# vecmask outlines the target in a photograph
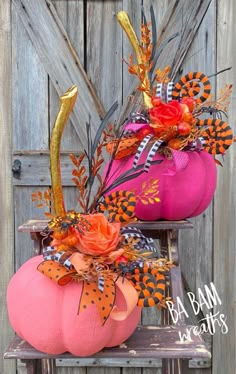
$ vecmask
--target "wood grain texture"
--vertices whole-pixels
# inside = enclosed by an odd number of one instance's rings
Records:
[[[205,284],[209,285],[212,280],[213,232],[213,204],[201,215],[190,220],[194,225],[194,230],[180,231],[180,241],[181,263],[183,274],[187,281],[189,287],[188,291],[196,293],[198,288],[202,289]],[[216,68],[215,43],[216,13],[216,4],[213,0],[208,9],[190,48],[180,69],[179,76],[185,74],[189,71],[194,71],[199,70],[209,75],[213,74]],[[211,374],[211,368],[197,369],[197,374]],[[215,90],[215,80],[213,76],[211,79],[213,94]],[[186,373],[195,373],[196,370],[192,368],[187,370]],[[203,307],[203,314],[206,315],[210,311]],[[211,359],[206,360],[206,366],[211,366]],[[198,320],[202,318],[202,316],[198,316]],[[186,321],[191,324],[190,319]]]
[[[14,187],[14,201],[15,223],[15,271],[25,262],[34,255],[33,242],[30,238],[30,235],[28,234],[18,232],[18,226],[22,224],[25,221],[26,217],[37,218],[43,218],[43,212],[48,210],[43,208],[39,209],[35,207],[37,206],[31,201],[31,193],[36,190],[31,186],[22,188]],[[46,188],[40,188],[43,192]]]
[[[31,0],[13,0],[13,3],[16,8],[18,15],[21,19],[45,68],[59,95],[63,94],[68,88],[74,84],[78,85],[79,89],[80,105],[77,100],[71,118],[77,131],[79,137],[83,142],[86,137],[86,127],[80,124],[85,124],[88,119],[90,113],[93,126],[93,134],[96,126],[100,121],[96,110],[91,111],[91,108],[94,108],[94,101],[91,92],[88,87],[88,82],[85,82],[84,75],[82,68],[74,57],[70,50],[66,33],[59,28],[53,16],[53,7],[50,1],[40,0],[33,4]],[[80,126],[78,130],[78,123]]]
[[[2,0],[0,7],[0,49],[3,51],[0,62],[0,150],[1,158],[0,181],[0,214],[1,224],[0,231],[1,243],[0,254],[1,258],[0,265],[0,302],[1,306],[0,321],[1,330],[0,339],[0,372],[3,374],[11,374],[15,373],[15,362],[5,362],[2,358],[3,353],[8,343],[14,334],[9,324],[8,320],[6,304],[6,290],[9,280],[13,273],[14,269],[14,254],[13,223],[12,185],[11,164],[12,132],[11,99],[12,92],[11,87],[11,5],[9,0]]]
[[[21,170],[20,175],[13,176],[13,184],[16,186],[50,186],[51,184],[50,170],[49,161],[49,154],[45,153],[30,153],[27,155],[22,155],[14,156],[13,161],[17,160],[21,162]],[[63,185],[68,186],[74,186],[72,179],[72,171],[74,167],[71,161],[68,152],[61,156],[60,162],[61,166],[62,178]]]
[[[161,367],[161,360],[157,359],[151,360],[153,359],[139,358],[132,358],[126,359],[113,357],[111,358],[96,359],[87,357],[88,358],[82,358],[82,360],[73,358],[69,359],[57,359],[57,367],[75,367],[82,364],[83,366],[97,367],[101,366],[109,368],[114,367],[122,367],[122,371],[126,367],[126,374],[128,373],[128,370],[137,370],[147,366],[155,369]]]
[[[83,1],[56,1],[56,0],[52,2],[55,8],[55,10],[61,22],[76,53],[82,65],[83,65],[84,61],[84,47],[85,43],[84,32],[84,5]],[[67,150],[69,149],[74,150],[83,149],[83,145],[81,142],[76,130],[73,125],[73,121],[69,120],[65,128],[62,139],[61,150]],[[59,105],[59,96],[53,84],[49,79],[49,90],[50,104],[49,108],[50,118],[50,128],[51,130],[53,125],[56,117]],[[77,127],[81,126],[85,126],[85,123],[77,123]],[[80,94],[77,100],[79,105],[81,105]]]
[[[219,311],[226,316],[229,332],[224,336],[218,328],[213,338],[213,374],[220,374],[223,368],[225,373],[234,373],[236,365],[236,357],[235,353],[236,341],[236,292],[235,288],[236,280],[236,270],[235,272],[236,258],[235,252],[236,244],[236,187],[236,150],[234,145],[227,153],[225,158],[224,165],[218,172],[218,182],[214,206],[214,252],[213,263],[214,269],[213,273],[215,286],[221,298],[222,302],[222,306],[216,306],[214,310],[215,314]],[[217,90],[223,87],[225,83],[235,83],[236,79],[235,61],[236,55],[235,40],[236,24],[235,26],[236,8],[236,3],[232,0],[223,1],[218,1],[217,18],[217,71],[233,65],[233,70],[221,74],[217,78]],[[236,129],[235,117],[236,115],[236,105],[235,86],[234,88],[229,113],[228,121],[236,134]]]
[[[116,18],[117,11],[121,10],[122,4],[121,0],[115,1],[110,0],[106,1],[99,1],[87,0],[86,19],[86,28],[87,32],[86,37],[86,70],[89,78],[93,83],[98,96],[107,111],[117,99],[120,104],[122,100],[122,44],[121,31]]]
[[[181,341],[179,333],[183,334],[189,326],[138,326],[134,333],[129,337],[125,343],[111,348],[105,348],[91,356],[95,361],[90,363],[93,366],[99,366],[102,364],[102,360],[121,358],[125,360],[133,359],[134,357],[153,360],[163,358],[206,358],[210,356],[210,354],[206,349],[201,337],[192,335],[192,339]],[[8,348],[4,356],[7,359],[13,358],[28,359],[34,359],[61,358],[63,359],[76,357],[67,352],[56,355],[51,355],[38,351],[30,345],[24,340],[16,336]],[[83,367],[83,357],[77,357],[82,365]]]
[[[121,64],[122,50],[121,31],[116,19],[116,14],[119,9],[120,11],[121,2],[120,0],[116,1],[96,1],[88,0],[86,3],[86,39],[85,62],[85,66],[89,79],[93,82],[96,92],[100,99],[102,104],[107,111],[117,99],[121,104],[122,96],[122,68]],[[87,374],[121,374],[121,368],[112,368],[102,367],[100,368],[87,368]],[[116,113],[112,117],[113,121],[116,117]]]
[[[81,367],[81,368],[63,367],[58,367],[57,365],[57,374],[87,374],[86,368]]]
[[[23,24],[14,7],[12,7],[12,86],[13,122],[14,126],[13,137],[13,144],[14,150],[18,149],[22,150],[26,149],[31,150],[44,150],[48,148],[48,79],[47,74],[39,58]]]
[[[209,283],[212,279],[212,232],[213,228],[212,209],[212,204],[203,214],[190,220],[194,225],[194,230],[188,230],[188,232],[181,232],[180,237],[181,263],[184,274],[192,291],[196,292],[197,288]],[[185,61],[181,67],[180,75],[184,75],[190,71],[197,71],[199,70],[209,75],[215,72],[215,41],[213,37],[209,39],[209,29],[211,29],[214,35],[216,18],[215,7],[215,1],[212,1],[202,23],[187,55]],[[214,76],[211,80],[213,94],[215,89]],[[208,311],[204,310],[204,314]]]
[[[223,169],[218,169],[218,186],[214,204],[200,217],[192,219],[195,227],[194,231],[186,230],[181,235],[181,264],[192,291],[208,283],[213,279],[223,303],[219,310],[227,316],[227,322],[230,328],[228,335],[222,335],[218,330],[214,338],[213,353],[213,374],[221,374],[222,370],[228,374],[234,374],[235,363],[235,280],[235,208],[236,202],[235,181],[235,151],[233,147],[226,155]],[[106,110],[118,98],[122,97],[129,89],[132,79],[127,72],[127,67],[121,62],[122,54],[126,59],[129,54],[128,42],[115,21],[115,13],[123,8],[128,11],[139,34],[141,0],[134,3],[130,0],[108,1],[87,1],[88,16],[86,20],[87,36],[83,32],[84,2],[80,0],[55,0],[53,4],[60,19],[81,62],[85,59],[91,81],[95,83],[96,89]],[[159,60],[162,67],[176,57],[177,67],[173,73],[177,76],[192,69],[200,69],[209,74],[232,65],[236,57],[233,41],[235,30],[234,20],[236,15],[234,0],[184,0],[162,1],[143,1],[145,10],[153,4],[160,28],[160,42],[177,30],[185,31],[181,45],[176,44],[177,40],[169,45]],[[12,16],[13,38],[13,89],[14,147],[19,150],[44,150],[48,148],[49,136],[48,128],[57,110],[59,89],[53,90],[52,85],[57,86],[55,76],[48,95],[48,82],[47,73],[52,70],[55,75],[55,66],[48,67],[49,61],[39,57],[48,49],[42,48],[35,35],[38,54],[29,38],[16,11],[16,7],[20,6],[20,0],[13,0],[14,5]],[[30,204],[30,191],[37,189],[37,184],[46,186],[49,181],[48,177],[40,182],[40,174],[44,179],[47,163],[37,160],[36,172],[28,172],[28,180],[14,181],[15,187],[16,224],[21,223],[27,218],[43,215],[41,210],[35,210]],[[81,132],[84,121],[73,118],[66,130],[63,145],[64,150],[82,148],[85,137]],[[9,124],[10,120],[9,106],[10,98],[6,87],[9,77],[9,52],[0,63],[0,80],[5,82],[0,91],[3,117],[3,123]],[[4,127],[1,139],[4,158],[2,165],[0,187],[9,195],[9,172],[11,168],[7,146],[11,129]],[[27,234],[16,234],[16,267],[29,257],[32,250],[32,243]],[[9,39],[10,35],[9,14],[6,10],[9,6],[9,1],[3,0],[0,7],[1,22],[4,26],[0,31],[7,38],[0,38],[0,44],[4,51],[10,51]],[[99,368],[99,374],[136,373],[150,374],[159,373],[159,367],[140,369],[136,366],[135,370],[129,367],[121,369],[107,368]],[[8,247],[11,234],[10,217],[6,214],[11,203],[9,199],[2,199],[4,226],[2,237]],[[73,365],[67,368],[58,362],[60,374],[74,373],[85,374],[97,374],[97,368],[77,368]],[[190,369],[185,368],[184,374],[208,374],[212,372],[211,368],[195,369],[202,364],[194,360]],[[234,83],[236,79],[235,70],[217,77],[217,88],[223,87],[224,82]],[[46,9],[47,0],[34,2],[23,0],[27,10]],[[66,199],[68,206],[72,206],[76,191],[65,182]],[[50,30],[53,21],[53,30],[58,36],[58,23],[50,17],[41,22],[40,18],[34,22],[45,24]],[[234,93],[230,111],[230,125],[235,128],[235,95]],[[156,315],[148,310],[143,315],[143,323],[156,322]],[[8,275],[13,263],[10,259],[12,255],[11,249],[7,255],[9,259],[7,268],[0,267],[2,276]],[[0,360],[0,369],[5,365],[5,374],[13,374],[14,362],[10,361],[3,364]],[[7,344],[10,330],[4,327],[3,341]],[[31,22],[27,27],[31,33],[36,33],[35,24]],[[170,4],[167,16],[161,21],[164,9]],[[52,42],[50,56],[59,48]],[[1,321],[6,325],[6,318],[3,313]],[[67,58],[66,46],[61,53]],[[85,117],[92,106],[87,105]],[[24,20],[33,19],[24,14]],[[63,171],[69,181],[69,172]],[[214,41],[217,30],[217,47]],[[65,82],[63,73],[59,80]],[[79,96],[77,104],[82,105]],[[81,92],[84,100],[88,97]],[[21,373],[26,372],[20,367]],[[204,365],[210,365],[208,360]],[[216,19],[216,5],[218,18]],[[37,95],[31,95],[36,91]],[[86,37],[87,46],[85,51]]]
[[[123,0],[122,5],[122,10],[126,11],[128,14],[134,29],[139,40],[140,39],[142,16],[141,10],[142,8],[142,1],[140,0],[133,1],[127,0]],[[123,79],[122,86],[123,96],[123,100],[125,100],[127,95],[128,95],[133,84],[136,80],[135,76],[128,73],[128,68],[127,66],[123,61],[122,66]],[[122,41],[123,57],[127,62],[131,53],[134,57],[134,61],[136,61],[135,54],[129,41],[124,31],[122,31]],[[147,0],[146,3],[150,3]]]
[[[158,60],[158,67],[162,68],[166,65],[166,61],[168,61],[168,66],[172,66],[172,77],[175,77],[178,73],[179,68],[183,61],[189,49],[210,4],[212,0],[203,0],[205,1],[197,0],[173,0],[170,4],[161,23],[158,31],[157,40],[159,46],[162,42],[177,32],[179,32],[179,36],[167,45],[163,52]]]

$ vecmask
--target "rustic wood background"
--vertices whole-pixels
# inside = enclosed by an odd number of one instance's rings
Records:
[[[177,66],[176,75],[198,69],[209,75],[228,67],[232,69],[212,79],[216,91],[226,83],[236,83],[234,64],[236,49],[233,39],[236,33],[236,4],[234,0],[113,0],[100,1],[88,0],[0,0],[0,48],[2,52],[0,62],[0,150],[2,159],[0,173],[0,211],[1,223],[0,300],[1,306],[0,323],[1,327],[0,348],[2,354],[14,332],[9,325],[5,303],[6,287],[13,272],[32,255],[32,246],[28,236],[17,232],[18,225],[31,217],[42,217],[42,211],[36,209],[31,203],[30,195],[32,191],[46,188],[50,183],[48,169],[48,148],[51,129],[58,106],[58,94],[63,93],[73,82],[79,86],[79,99],[63,139],[63,174],[68,208],[74,206],[76,197],[75,191],[70,181],[70,169],[67,156],[69,150],[77,151],[81,148],[85,137],[85,123],[90,112],[94,133],[99,123],[99,119],[118,98],[120,104],[129,91],[132,81],[121,58],[130,55],[130,46],[116,20],[116,13],[124,8],[128,13],[138,33],[140,28],[142,5],[148,18],[149,6],[153,5],[160,34],[160,40],[176,31],[183,31],[183,38],[180,47],[174,42],[161,58],[162,67],[166,64],[171,64],[176,55]],[[235,222],[236,178],[235,162],[236,150],[233,146],[225,157],[223,168],[218,167],[218,184],[214,201],[204,214],[192,220],[195,225],[194,231],[181,233],[181,262],[184,275],[192,291],[213,281],[222,300],[222,304],[219,310],[227,316],[228,334],[223,336],[218,329],[212,340],[213,363],[192,361],[188,373],[205,374],[234,374],[236,365],[235,341],[236,337],[235,245],[236,237]],[[58,373],[103,374],[152,374],[160,372],[160,362],[155,363],[152,368],[77,368],[72,360],[68,369],[66,362],[58,362]],[[17,370],[15,362],[0,360],[0,374],[25,374],[24,366],[20,363]],[[229,112],[229,122],[236,132],[235,116],[236,108],[234,89]],[[159,315],[149,309],[143,314],[142,323],[157,323]],[[22,167],[20,179],[13,175],[11,169],[14,160],[20,160]]]

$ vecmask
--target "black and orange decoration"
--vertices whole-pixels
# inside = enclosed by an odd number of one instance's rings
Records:
[[[76,271],[73,267],[73,269],[68,269],[62,265],[59,264],[53,261],[47,260],[48,261],[44,261],[38,265],[38,271],[39,271],[50,279],[55,282],[59,285],[65,285],[69,283],[72,280],[76,273]]]
[[[116,290],[115,283],[113,279],[108,277],[105,281],[104,286],[104,291],[99,290],[97,286],[96,282],[83,282],[83,287],[82,296],[80,300],[79,308],[79,312],[81,312],[91,305],[96,305],[102,323],[105,323],[111,312],[114,306],[115,300]]]
[[[109,220],[112,222],[126,222],[130,220],[134,217],[135,210],[136,200],[135,194],[127,191],[121,190],[119,191],[113,192],[110,194],[104,197],[104,201],[100,204],[100,211],[104,211],[103,212],[107,211]]]
[[[127,14],[123,11],[118,13],[118,20],[130,40],[136,55],[136,64],[131,55],[127,64],[130,73],[137,76],[140,82],[138,89],[143,94],[143,102],[138,111],[129,115],[115,136],[112,127],[108,124],[119,103],[114,104],[103,119],[93,140],[90,123],[86,123],[87,137],[87,149],[77,155],[69,155],[73,164],[72,179],[79,191],[78,203],[82,211],[71,210],[67,211],[65,207],[60,166],[60,147],[63,131],[75,104],[78,93],[77,86],[72,86],[60,99],[60,108],[52,132],[50,144],[50,167],[52,187],[48,191],[33,193],[31,199],[41,207],[46,206],[50,211],[45,213],[50,220],[44,234],[47,238],[51,237],[50,245],[43,250],[43,260],[38,267],[39,271],[60,286],[66,287],[69,282],[81,282],[82,291],[77,313],[81,313],[92,305],[96,306],[103,325],[109,317],[118,320],[125,319],[136,305],[141,307],[164,306],[165,302],[166,280],[164,275],[173,265],[165,259],[159,260],[153,240],[146,237],[138,230],[126,225],[135,220],[135,206],[138,198],[145,204],[153,204],[160,201],[158,197],[158,181],[151,179],[144,182],[140,196],[131,191],[119,190],[109,193],[112,189],[106,188],[107,176],[103,179],[100,173],[105,162],[102,150],[106,149],[111,155],[111,165],[114,159],[120,159],[134,155],[133,167],[121,175],[115,182],[115,188],[143,172],[148,172],[150,166],[161,161],[152,161],[158,152],[169,157],[173,154],[174,150],[205,151],[213,155],[224,154],[234,140],[231,128],[220,116],[226,112],[228,100],[232,90],[230,85],[226,86],[219,99],[212,99],[210,79],[200,71],[192,72],[182,76],[177,82],[172,82],[169,76],[171,71],[170,67],[155,70],[153,65],[154,47],[158,43],[152,43],[149,24],[142,24],[141,29],[141,40],[139,41],[131,25]],[[115,303],[117,287],[122,292],[127,306],[126,311],[119,310]],[[141,155],[147,151],[146,161],[140,165]],[[211,115],[207,120],[199,117],[204,114]],[[96,180],[98,188],[94,190]]]
[[[170,156],[175,150],[198,151],[203,150],[213,155],[223,155],[235,139],[229,125],[222,120],[222,115],[226,112],[232,90],[232,85],[226,85],[224,89],[220,91],[220,96],[214,100],[211,90],[211,85],[209,77],[201,71],[192,71],[182,76],[175,82],[171,82],[171,69],[168,65],[162,70],[158,68],[155,70],[155,61],[154,56],[159,53],[156,49],[156,44],[151,31],[150,24],[141,24],[141,39],[139,40],[133,29],[128,16],[125,12],[119,12],[118,20],[127,35],[135,53],[136,62],[131,54],[126,62],[130,74],[136,75],[140,83],[137,88],[143,95],[143,105],[135,115],[146,117],[143,123],[133,121],[134,112],[128,117],[122,127],[121,136],[108,142],[106,146],[107,152],[116,159],[121,159],[134,154],[133,168],[136,168],[137,160],[145,150],[147,161],[144,165],[144,171],[148,171],[154,156],[158,152]],[[199,117],[205,114],[212,116],[206,121]],[[204,128],[201,127],[204,121]],[[156,26],[152,22],[152,27]]]

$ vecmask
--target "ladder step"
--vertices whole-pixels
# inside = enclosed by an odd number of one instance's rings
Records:
[[[139,326],[131,337],[125,342],[119,346],[111,348],[106,348],[99,352],[88,358],[95,359],[99,359],[99,364],[103,359],[105,360],[114,358],[130,359],[134,358],[153,359],[165,359],[170,358],[174,359],[201,358],[211,358],[211,354],[207,349],[203,340],[200,336],[195,336],[191,334],[191,340],[180,341],[179,333],[183,335],[190,326]],[[77,358],[69,353],[65,353],[58,355],[49,355],[38,351],[28,344],[27,342],[16,336],[5,353],[3,358],[8,359],[12,358],[25,360],[55,358],[58,359]],[[80,359],[80,364],[83,364],[83,359]],[[94,365],[93,359],[90,365]]]

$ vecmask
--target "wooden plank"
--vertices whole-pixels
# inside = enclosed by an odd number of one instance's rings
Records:
[[[57,374],[87,374],[87,372],[86,368],[83,368],[79,367],[81,368],[61,367],[57,367]]]
[[[142,7],[142,1],[140,0],[133,1],[127,0],[123,0],[123,4],[122,10],[126,11],[129,16],[134,29],[139,39],[140,37],[140,30],[142,19],[141,11]],[[123,94],[123,101],[129,93],[131,88],[136,80],[135,76],[128,73],[128,68],[126,64],[122,62],[123,80],[122,84],[123,90],[122,88]],[[127,61],[131,53],[135,57],[135,55],[131,45],[125,33],[122,30],[122,40],[123,58]],[[149,3],[149,1],[146,2]]]
[[[155,369],[151,368],[147,367],[149,368],[143,368],[142,370],[142,374],[161,374],[162,372],[162,370],[160,369]]]
[[[1,207],[0,216],[2,224],[0,228],[1,245],[0,254],[1,255],[0,268],[1,279],[0,294],[1,311],[0,316],[1,335],[0,336],[0,372],[12,374],[15,373],[15,362],[3,362],[2,355],[13,336],[13,332],[9,324],[8,319],[6,305],[6,289],[10,278],[13,272],[13,252],[14,254],[13,221],[12,186],[11,163],[12,131],[12,119],[11,115],[12,105],[11,76],[11,4],[9,0],[2,0],[0,8],[0,49],[3,51],[0,62],[0,100],[1,104],[0,109],[1,126],[0,133],[0,145],[2,162],[0,172],[0,182],[1,200],[0,205]]]
[[[87,374],[119,374],[121,373],[121,369],[119,368],[111,368],[103,367],[105,368],[99,367],[94,368],[88,367],[87,368]]]
[[[16,244],[15,255],[15,268],[16,270],[34,254],[33,243],[31,239],[29,234],[25,233],[18,232],[18,226],[24,222],[29,217],[35,218],[39,218],[43,217],[43,212],[48,209],[41,208],[41,209],[36,208],[35,204],[31,200],[31,194],[35,189],[30,186],[22,188],[15,187],[14,196],[15,221],[15,240]],[[39,188],[43,191],[44,191],[44,188]]]
[[[208,209],[203,213],[200,216],[190,219],[195,229],[187,232],[180,232],[180,244],[181,264],[184,275],[192,292],[196,292],[197,288],[209,284],[212,280],[212,238],[213,232],[212,205],[210,205]],[[215,12],[216,2],[212,1],[188,53],[184,62],[181,67],[181,74],[185,74],[189,71],[194,71],[199,70],[209,75],[213,74],[215,71],[215,39],[214,34],[216,18]],[[213,94],[215,89],[215,80],[213,76],[211,79]],[[209,32],[209,26],[212,31],[210,36]],[[204,310],[204,314],[208,311]]]
[[[128,340],[124,343],[118,346],[111,348],[107,348],[89,357],[92,358],[99,359],[99,366],[102,365],[102,359],[114,358],[121,358],[125,359],[134,358],[148,358],[152,359],[165,358],[191,358],[195,357],[206,358],[210,357],[210,353],[206,349],[201,337],[191,334],[191,340],[187,340],[181,341],[179,333],[183,335],[190,326],[139,326]],[[56,355],[48,355],[36,350],[25,341],[16,336],[7,350],[4,355],[4,358],[8,359],[12,358],[29,359],[56,358],[63,358],[63,359],[75,357],[67,353]],[[83,358],[80,356],[80,363],[83,367]]]
[[[79,99],[76,103],[71,118],[78,135],[83,142],[86,138],[86,128],[85,124],[88,119],[90,114],[94,129],[100,121],[99,116],[95,108],[95,96],[92,96],[90,83],[85,80],[85,74],[79,61],[72,52],[68,36],[60,23],[60,28],[55,20],[56,15],[54,13],[53,7],[50,1],[39,0],[34,4],[29,0],[13,0],[13,3],[16,8],[18,14],[22,21],[45,68],[59,95],[63,94],[72,84],[77,84],[79,88]],[[92,130],[93,134],[96,131]]]
[[[84,61],[84,47],[85,43],[84,32],[84,2],[79,0],[73,1],[60,1],[54,0],[52,2],[55,8],[57,15],[60,20],[77,55],[82,65],[83,65]],[[74,127],[73,122],[69,120],[63,133],[61,145],[61,150],[83,150],[85,144],[82,144]],[[50,129],[52,129],[59,105],[59,97],[57,92],[52,82],[50,80],[49,85],[50,105],[49,109],[50,115]],[[79,102],[81,97],[78,97]]]
[[[214,283],[221,299],[223,305],[214,307],[214,313],[221,312],[227,319],[226,323],[229,329],[228,334],[223,334],[219,328],[213,336],[213,373],[219,374],[223,369],[225,373],[234,373],[236,365],[236,357],[235,353],[236,339],[236,292],[235,288],[236,280],[236,274],[235,270],[236,260],[235,248],[236,238],[236,203],[236,150],[235,145],[225,155],[223,168],[218,169],[218,182],[214,205],[214,268]],[[217,19],[217,71],[230,66],[234,66],[236,56],[235,39],[235,29],[236,5],[234,0],[218,0]],[[235,84],[236,78],[235,69],[222,74],[217,77],[217,90],[224,87],[224,83],[231,83]],[[236,108],[236,104],[235,87],[230,106],[228,122],[236,135],[236,126],[235,122]]]
[[[180,231],[180,251],[181,265],[184,276],[187,280],[189,291],[196,293],[197,289],[209,284],[212,280],[213,235],[213,204],[201,215],[190,220],[194,226],[194,230],[184,231]],[[200,70],[206,74],[210,75],[214,73],[216,68],[216,58],[215,54],[216,50],[215,39],[216,15],[216,2],[212,1],[208,9],[190,48],[180,69],[179,75],[184,74],[190,71]],[[199,374],[211,374],[211,359],[204,361],[195,361],[189,363],[190,369],[185,369],[186,373],[193,373],[193,365],[203,368],[195,371]],[[203,316],[198,316],[198,320],[202,318],[208,312],[207,308],[203,306]],[[211,79],[213,94],[215,89],[215,80],[213,76]],[[189,318],[186,323],[191,323]]]
[[[158,46],[169,37],[177,32],[180,32],[180,37],[175,38],[172,42],[168,44],[158,60],[158,66],[162,68],[167,65],[172,67],[172,77],[176,76],[180,67],[199,28],[210,4],[212,0],[181,0],[183,1],[173,0],[168,8],[158,31],[157,41],[158,39]]]
[[[122,374],[140,374],[142,373],[142,369],[140,368],[134,367],[132,368],[122,368]],[[155,369],[154,369],[155,371],[157,370]]]
[[[85,17],[84,12],[84,2],[79,0],[67,2],[69,1],[54,1],[52,2],[55,8],[57,15],[67,34],[71,44],[81,63],[84,66],[85,41],[84,30]],[[82,151],[86,147],[86,143],[82,143],[71,120],[69,120],[64,130],[61,145],[61,150],[67,150]],[[79,194],[78,190],[75,186],[71,179],[72,178],[71,171],[68,170],[69,174],[64,170],[62,170],[63,182],[63,186],[68,186],[68,181],[71,188],[64,187],[63,190],[66,209],[79,209],[77,202]],[[58,94],[53,84],[50,80],[49,85],[50,105],[49,109],[50,117],[50,133],[58,110],[59,98]],[[69,176],[68,180],[64,179],[67,174]],[[69,159],[67,160],[72,167],[72,165]]]
[[[117,99],[120,104],[122,100],[122,40],[121,35],[122,31],[117,21],[116,16],[117,12],[121,9],[122,0],[114,1],[110,0],[102,2],[99,1],[87,0],[87,15],[86,24],[87,28],[86,41],[86,70],[89,78],[93,83],[97,93],[105,109],[108,110]],[[114,119],[117,116],[115,112]]]
[[[13,160],[19,160],[21,164],[21,172],[19,176],[17,175],[13,178],[13,182],[15,186],[51,186],[51,181],[49,165],[49,153],[33,153],[29,152],[29,154],[15,156]],[[75,186],[72,180],[72,175],[73,165],[69,157],[69,153],[61,154],[61,165],[62,181],[63,185],[68,186]]]
[[[131,225],[136,227],[143,231],[149,232],[149,236],[150,236],[152,232],[156,232],[158,230],[162,230],[171,229],[171,227],[174,227],[179,229],[184,228],[192,228],[191,224],[190,223],[188,227],[188,223],[187,219],[182,221],[150,221],[149,222],[145,221],[138,221],[128,225],[130,226]],[[23,223],[23,221],[19,227],[19,231],[24,232],[39,232],[43,230],[46,226],[47,220],[43,219],[31,219]],[[150,222],[150,227],[148,224]]]
[[[113,357],[108,359],[104,358],[101,360],[87,357],[82,359],[82,364],[86,366],[93,366],[97,368],[100,365],[110,368],[111,367],[120,367],[132,370],[132,368],[136,368],[135,369],[143,367],[160,368],[161,366],[161,360],[159,359],[153,359],[155,360],[148,358],[149,359],[141,358],[132,358],[126,359]],[[57,367],[75,367],[81,364],[81,363],[80,359],[76,359],[70,358],[72,359],[57,359]]]
[[[48,78],[44,68],[32,44],[21,20],[13,6],[12,11],[12,84],[14,88],[12,92],[13,112],[13,123],[14,127],[13,136],[13,145],[14,149],[19,149],[23,150],[27,149],[42,150],[48,149]]]

